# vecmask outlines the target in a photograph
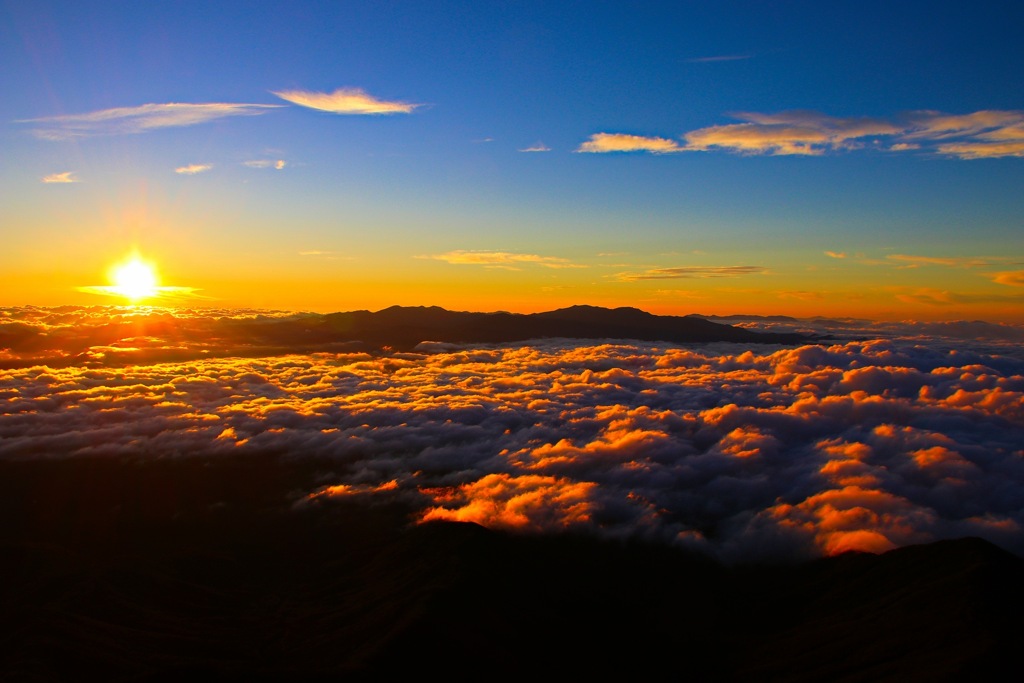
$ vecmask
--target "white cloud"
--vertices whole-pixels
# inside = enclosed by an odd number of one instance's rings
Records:
[[[243,165],[251,168],[264,169],[272,168],[276,170],[281,170],[285,168],[288,163],[284,160],[261,159],[257,160],[251,160],[243,162]]]
[[[46,183],[72,183],[81,182],[77,177],[75,172],[71,171],[63,172],[50,174],[41,178],[41,182]]]
[[[547,152],[551,151],[551,148],[547,146],[542,142],[538,142],[533,145],[519,150],[517,151],[530,153],[543,152]]]
[[[237,103],[165,103],[161,104],[146,104],[134,107],[121,107],[74,115],[67,115],[21,120],[17,122],[39,124],[33,132],[39,137],[50,140],[64,140],[96,135],[131,134],[164,128],[196,125],[231,116],[254,116],[284,105],[243,104]]]
[[[212,164],[190,164],[188,165],[179,167],[175,169],[175,173],[186,175],[194,175],[208,171],[212,169]]]
[[[301,106],[338,114],[366,115],[383,114],[408,113],[422,105],[396,101],[386,101],[375,98],[359,88],[340,88],[331,93],[297,90],[277,91],[271,92],[278,97]]]

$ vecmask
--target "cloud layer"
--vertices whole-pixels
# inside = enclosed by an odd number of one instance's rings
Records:
[[[416,352],[380,356],[330,351],[297,355],[217,358],[222,343],[203,325],[173,343],[182,351],[206,350],[211,357],[145,365],[129,349],[171,344],[156,327],[134,329],[126,323],[123,340],[88,350],[93,356],[127,354],[125,363],[114,367],[23,367],[0,371],[0,458],[158,457],[242,457],[259,454],[324,462],[320,483],[311,483],[298,505],[314,505],[334,497],[371,500],[397,498],[418,508],[420,520],[451,519],[534,532],[573,529],[611,537],[639,536],[706,551],[725,560],[805,557],[856,549],[875,551],[942,538],[977,535],[1024,553],[1024,358],[915,339],[854,341],[796,347],[752,348],[725,344],[685,347],[622,342],[590,343],[550,340],[514,347],[459,347],[425,344]],[[87,317],[109,315],[106,309],[6,311],[1,331],[10,340],[45,325],[49,336],[67,335]]]

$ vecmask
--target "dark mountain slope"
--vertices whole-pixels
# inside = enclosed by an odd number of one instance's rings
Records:
[[[936,681],[1001,680],[996,673],[1017,664],[1016,646],[1024,637],[1024,568],[1022,560],[978,539],[946,541],[874,555],[850,554],[794,566],[728,567],[663,546],[568,536],[524,537],[492,532],[474,525],[445,523],[409,526],[409,510],[397,506],[332,503],[293,510],[290,492],[307,488],[320,470],[297,460],[229,459],[140,462],[93,460],[0,463],[0,512],[9,523],[0,528],[0,679],[41,681],[276,681],[383,680],[410,674],[469,680],[533,676],[606,677],[609,671],[628,671],[631,678],[715,681]]]

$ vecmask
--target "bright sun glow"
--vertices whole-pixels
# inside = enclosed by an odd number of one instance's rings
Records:
[[[148,263],[136,256],[125,262],[114,267],[110,275],[113,283],[112,291],[129,299],[135,301],[155,296],[158,292],[158,283],[154,268]]]

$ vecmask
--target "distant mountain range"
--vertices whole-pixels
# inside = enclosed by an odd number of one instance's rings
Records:
[[[757,332],[692,316],[658,316],[628,306],[614,309],[580,305],[541,313],[523,314],[504,312],[456,312],[437,307],[391,307],[375,312],[362,310],[326,314],[303,312],[289,314],[273,313],[161,309],[130,311],[110,309],[109,316],[96,307],[51,309],[31,319],[19,320],[15,315],[0,319],[0,368],[7,369],[34,365],[65,366],[107,366],[233,356],[251,357],[323,351],[410,351],[423,342],[503,344],[555,338],[602,340],[616,339],[671,343],[734,342],[748,344],[811,344],[819,338],[804,334]]]
[[[760,333],[724,324],[709,321],[697,316],[658,316],[633,307],[608,308],[579,305],[533,314],[457,312],[437,307],[409,307],[393,306],[377,312],[361,311],[334,313],[303,321],[311,333],[321,332],[325,340],[337,341],[341,338],[357,339],[365,343],[409,349],[424,340],[458,343],[501,343],[543,338],[620,339],[675,343],[720,342],[795,344],[810,341],[810,337],[799,334]]]

